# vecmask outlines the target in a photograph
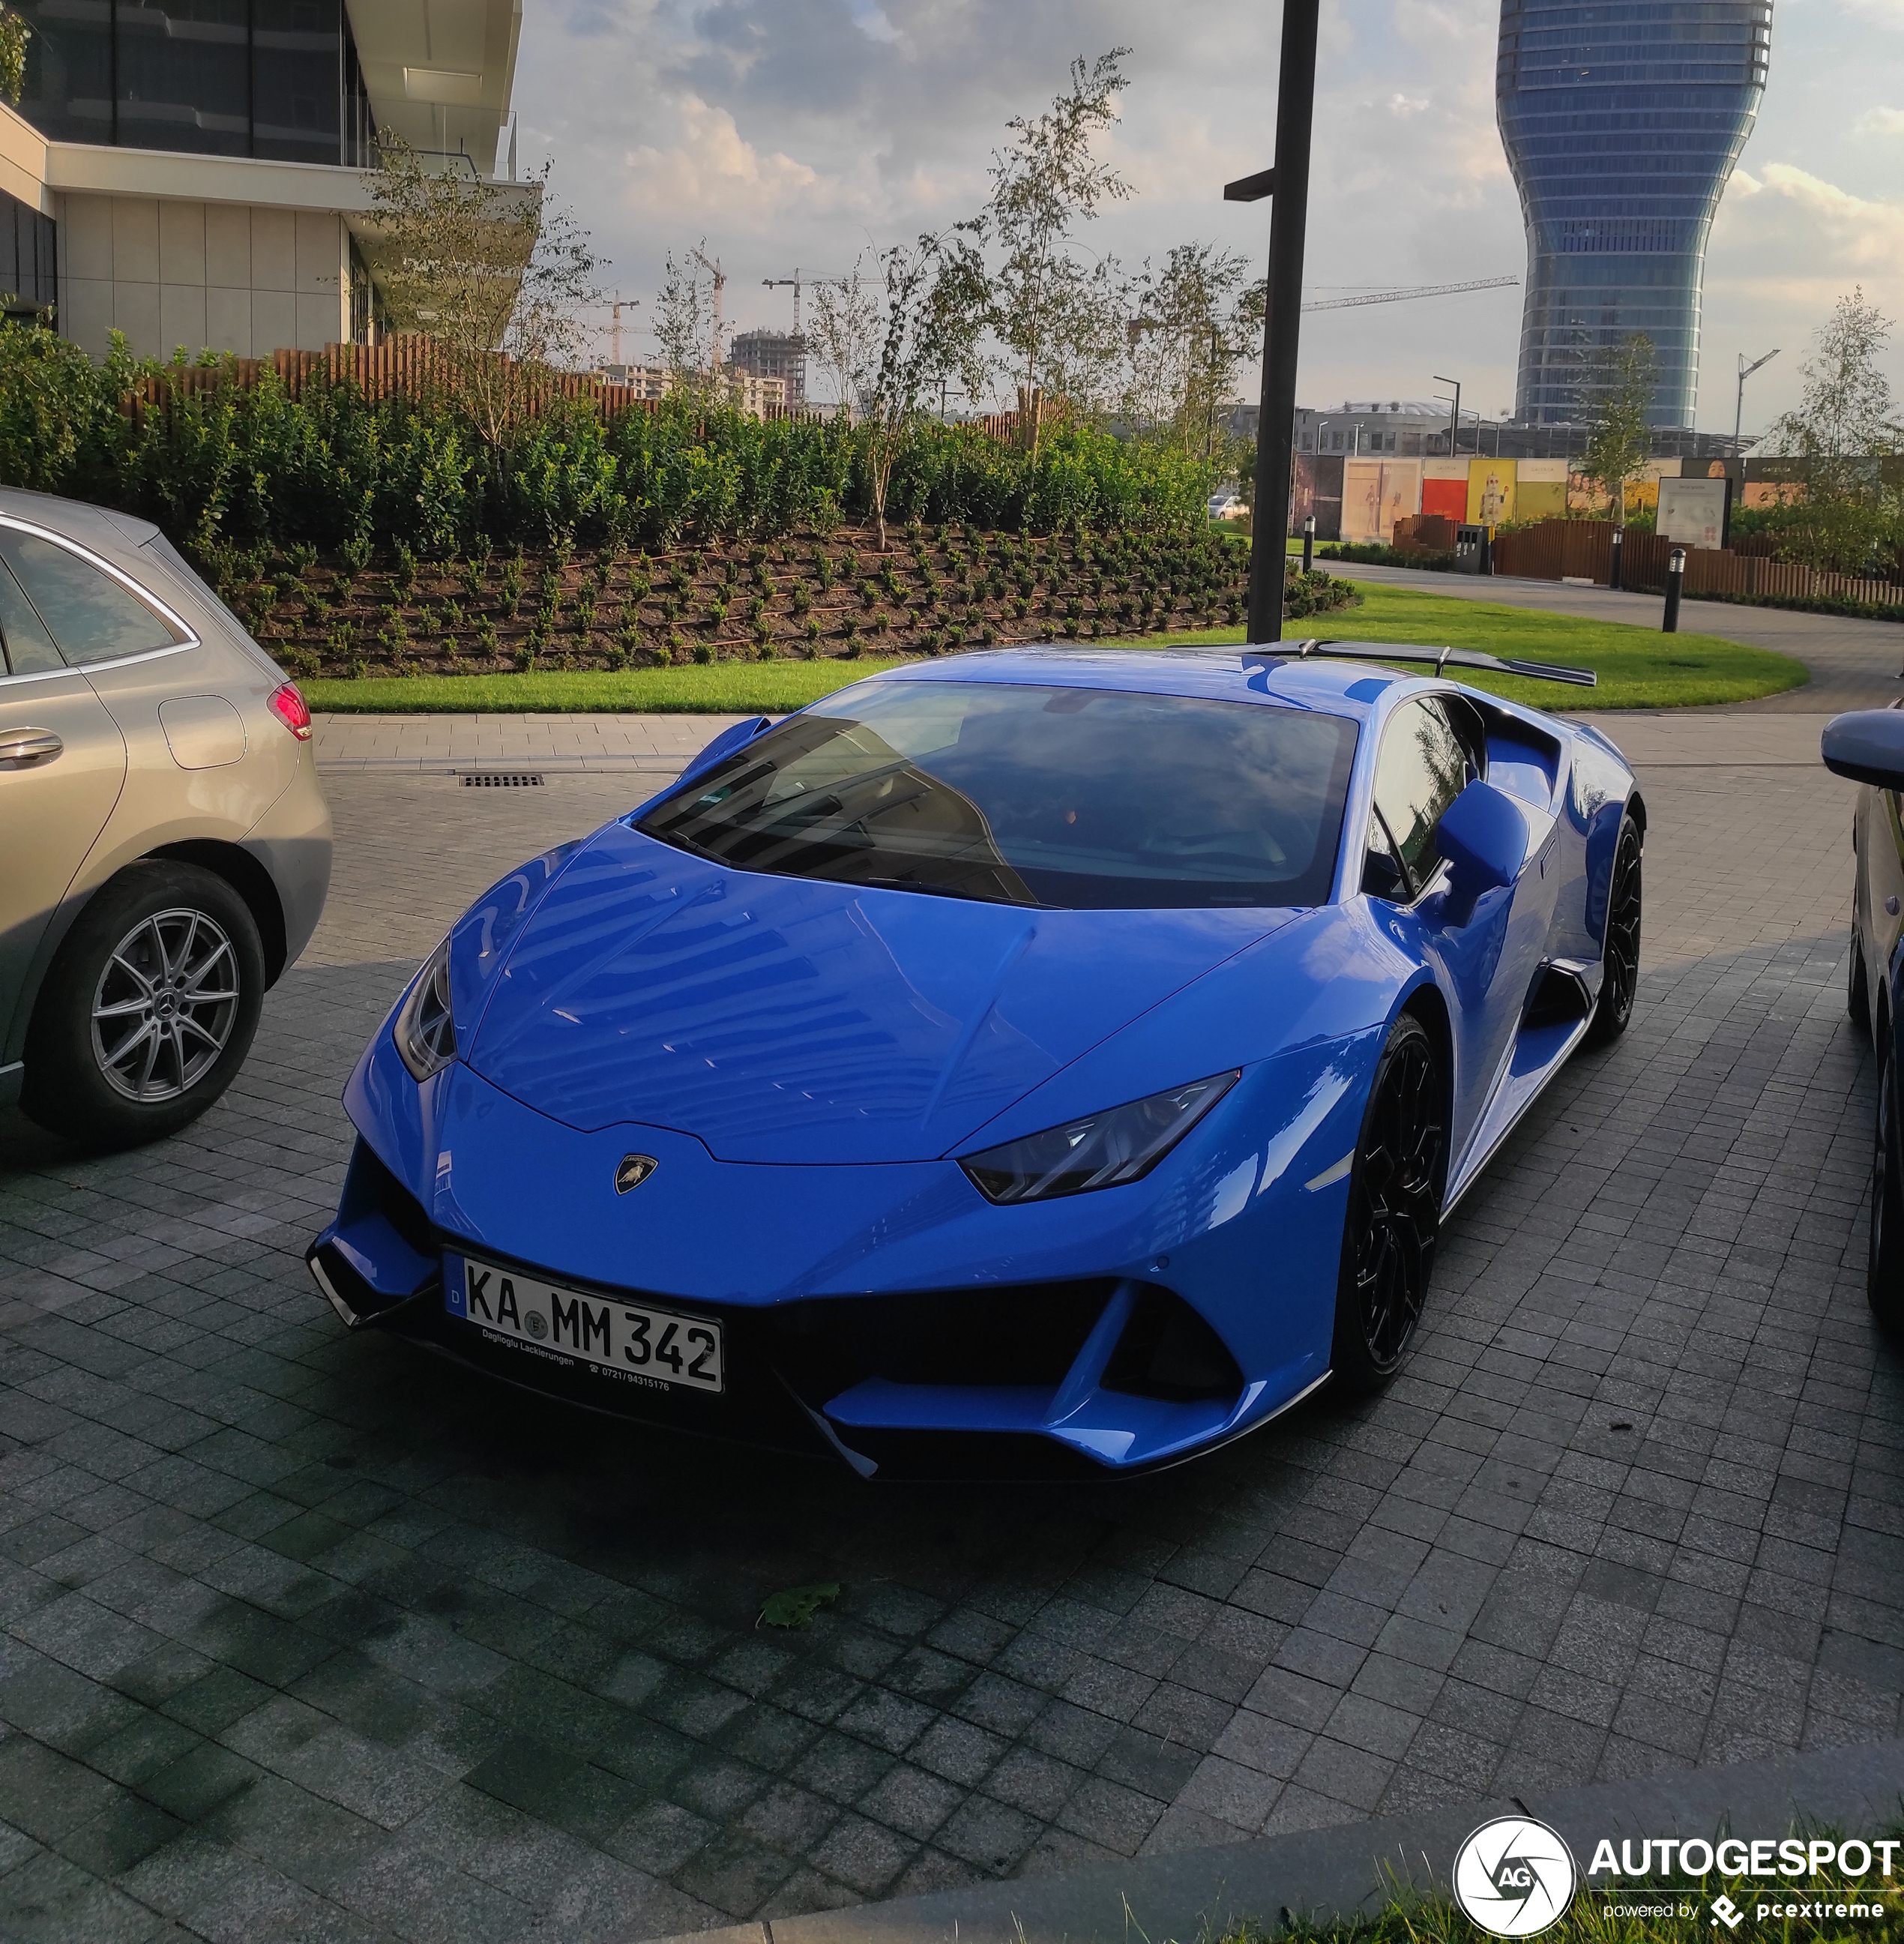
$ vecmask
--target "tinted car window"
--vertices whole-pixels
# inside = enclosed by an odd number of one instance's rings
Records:
[[[116,580],[64,547],[11,528],[0,528],[0,558],[12,570],[67,663],[78,664],[137,654],[174,644],[183,638],[150,607]]]
[[[1417,892],[1437,867],[1433,836],[1441,816],[1476,772],[1470,752],[1441,701],[1432,697],[1403,704],[1393,715],[1384,734],[1375,776],[1374,802]]]
[[[644,832],[737,868],[1036,906],[1094,909],[1315,904],[1330,896],[1357,727],[1349,718],[1265,705],[1064,687],[909,680],[865,683],[820,703],[727,758],[640,819]]]
[[[53,641],[10,571],[0,564],[0,634],[4,635],[7,666],[12,674],[42,672],[65,666]]]

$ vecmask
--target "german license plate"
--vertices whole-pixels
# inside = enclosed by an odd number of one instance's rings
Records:
[[[456,1254],[443,1259],[445,1312],[530,1353],[564,1364],[574,1360],[638,1385],[678,1386],[716,1395],[724,1389],[722,1327],[713,1320],[675,1314],[621,1299],[592,1295],[547,1284],[534,1277]]]

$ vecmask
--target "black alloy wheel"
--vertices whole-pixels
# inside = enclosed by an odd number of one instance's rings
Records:
[[[1357,1392],[1377,1390],[1395,1374],[1405,1355],[1425,1305],[1438,1233],[1447,1163],[1447,1090],[1434,1041],[1419,1019],[1405,1013],[1394,1023],[1380,1057],[1352,1169],[1336,1309],[1332,1367],[1338,1382]]]
[[[1887,1029],[1882,1035],[1870,1195],[1870,1217],[1867,1269],[1867,1298],[1876,1321],[1888,1334],[1904,1334],[1904,1150],[1901,1150],[1898,1115],[1896,1057],[1894,1035]]]
[[[1869,988],[1857,923],[1855,917],[1851,929],[1847,991],[1847,1014],[1859,1035],[1869,1038],[1871,1030]]]
[[[1638,826],[1630,814],[1623,817],[1616,844],[1609,890],[1601,989],[1585,1043],[1593,1047],[1608,1044],[1625,1032],[1632,1014],[1639,971],[1642,911],[1642,848]]]

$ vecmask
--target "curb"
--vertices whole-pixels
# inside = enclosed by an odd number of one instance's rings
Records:
[[[1553,1826],[1567,1838],[1583,1872],[1602,1838],[1714,1835],[1723,1823],[1745,1836],[1783,1836],[1796,1823],[1827,1825],[1859,1833],[1897,1822],[1904,1805],[1904,1739],[1792,1757],[1478,1801],[1460,1810],[1443,1810],[1107,1864],[1044,1878],[1018,1880],[686,1934],[662,1944],[1114,1944],[1218,1937],[1246,1917],[1272,1927],[1285,1911],[1327,1915],[1372,1912],[1392,1891],[1383,1872],[1414,1888],[1444,1887],[1456,1848],[1483,1821],[1518,1810]]]

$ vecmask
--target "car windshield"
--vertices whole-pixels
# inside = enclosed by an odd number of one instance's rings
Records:
[[[1357,730],[1348,718],[1281,706],[1063,686],[901,679],[863,683],[815,705],[721,761],[641,817],[638,827],[652,836],[737,869],[1035,906],[1090,909],[1312,906],[1330,895]]]

